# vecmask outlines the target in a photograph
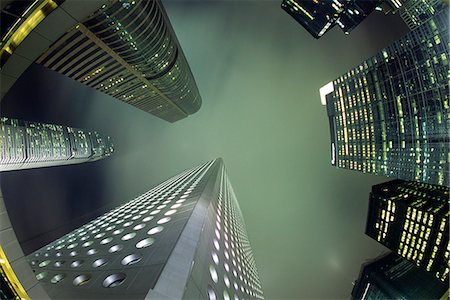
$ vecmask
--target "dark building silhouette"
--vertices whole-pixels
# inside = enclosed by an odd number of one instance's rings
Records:
[[[428,21],[377,54],[323,87],[320,91],[322,104],[326,105],[330,125],[332,164],[337,167],[402,179],[441,185],[449,185],[449,121],[448,112],[449,108],[448,79],[448,12],[443,5]]]
[[[262,298],[262,292],[256,267],[241,212],[221,159],[216,159],[172,177],[149,191],[77,229],[29,255],[28,260],[38,279],[51,298],[132,299],[239,299]]]
[[[99,160],[110,156],[114,150],[111,138],[94,131],[89,131],[82,129],[59,125],[25,121],[3,117],[0,120],[0,171],[6,171],[74,164]]]
[[[398,256],[394,253],[388,253],[380,256],[373,260],[363,264],[358,278],[354,285],[351,295],[351,299],[365,300],[406,299],[440,299],[446,292],[448,288],[447,284],[437,281],[428,273],[419,268],[412,263]]]
[[[374,186],[370,194],[368,214],[366,226],[366,234],[391,250],[425,270],[438,280],[447,282],[449,270],[448,262],[450,249],[448,220],[449,214],[449,189],[445,187],[399,180],[395,180]]]
[[[381,2],[381,0],[325,0],[282,0],[281,7],[309,32],[314,38],[319,38],[336,25],[337,25],[347,34],[363,21]]]

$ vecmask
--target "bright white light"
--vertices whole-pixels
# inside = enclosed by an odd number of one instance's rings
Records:
[[[329,83],[319,89],[320,96],[321,102],[322,105],[326,105],[326,95],[327,95],[334,91],[334,87],[333,82],[329,82]]]
[[[331,161],[332,165],[335,165],[335,145],[334,143],[330,144],[332,145],[332,159]]]

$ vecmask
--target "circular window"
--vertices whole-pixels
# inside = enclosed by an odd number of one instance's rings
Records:
[[[74,268],[80,267],[83,263],[83,260],[75,260],[77,261],[73,261],[71,264],[71,267]]]
[[[125,281],[126,277],[127,276],[123,273],[118,273],[110,275],[108,277],[107,276],[103,282],[103,287],[108,288],[112,288],[120,285]]]
[[[215,239],[213,241],[214,246],[218,252],[220,250],[220,246],[218,241]]]
[[[123,241],[126,241],[131,239],[135,237],[136,235],[136,233],[135,232],[131,232],[125,235],[121,238]]]
[[[125,257],[121,260],[122,265],[132,265],[137,263],[142,259],[142,255],[137,253],[136,254],[132,254]]]
[[[208,299],[211,300],[217,300],[216,295],[213,289],[209,284],[207,289]]]
[[[82,247],[87,247],[91,246],[94,242],[92,241],[88,241],[84,243],[83,242]]]
[[[122,229],[118,229],[114,231],[113,230],[113,235],[117,235],[123,232],[125,230],[121,228]]]
[[[159,213],[161,211],[157,209],[153,211],[150,213],[150,215],[154,215]]]
[[[63,261],[56,261],[54,264],[55,267],[60,267],[66,262],[62,260]]]
[[[95,260],[92,265],[95,268],[100,267],[106,265],[108,261],[106,260],[108,259],[102,258]]]
[[[113,253],[121,251],[124,247],[124,246],[120,244],[116,244],[118,245],[111,246],[108,251],[109,253]]]
[[[68,244],[67,249],[71,249],[75,248],[78,244],[79,243],[74,243],[69,245]]]
[[[130,221],[125,223],[124,222],[123,227],[127,227],[133,224],[133,223],[134,222]]]
[[[54,276],[53,276],[50,281],[51,283],[55,284],[60,282],[67,276],[64,274],[58,274]]]
[[[41,280],[45,278],[48,274],[48,272],[41,272],[36,275],[37,280]]]
[[[78,254],[77,251],[72,251],[69,253],[70,254],[68,255],[73,257],[77,255]]]
[[[113,239],[112,237],[109,237],[104,239],[99,243],[103,245],[106,244],[110,243]]]
[[[158,221],[157,220],[157,224],[163,224],[168,222],[172,219],[169,217],[165,217],[163,218]]]
[[[165,228],[162,226],[157,226],[153,228],[148,231],[147,234],[151,235],[156,234],[162,231]]]
[[[155,217],[151,216],[147,216],[149,217],[146,217],[141,221],[146,222],[147,222],[153,219]]]
[[[97,238],[97,239],[102,237],[106,234],[102,232],[102,233],[97,234],[93,237],[96,238]]]
[[[210,265],[209,269],[212,280],[216,283],[218,282],[218,275],[216,271],[216,270],[213,265]]]
[[[228,277],[226,276],[228,275],[224,275],[224,281],[225,285],[229,288],[230,286],[230,282]]]
[[[219,261],[219,259],[218,255],[214,252],[212,252],[212,257],[215,264],[218,265]]]
[[[46,261],[41,261],[43,262],[39,263],[39,267],[45,267],[51,263],[51,261],[49,260],[44,260]]]
[[[228,293],[225,289],[223,292],[223,299],[226,300],[230,300],[230,298]]]
[[[145,239],[140,241],[136,244],[136,248],[144,248],[149,246],[153,244],[154,243],[154,239],[152,238],[147,238]]]
[[[164,215],[167,216],[173,215],[173,214],[177,212],[178,211],[174,209],[172,210],[167,211]]]
[[[141,229],[145,227],[147,225],[144,223],[140,223],[142,224],[139,224],[135,226],[134,226],[133,230],[137,230],[136,231]]]
[[[87,251],[87,255],[93,255],[97,253],[98,251],[95,249],[93,248]]]
[[[91,275],[87,274],[83,274],[76,277],[73,281],[73,285],[77,286],[81,286],[86,284],[91,278]]]

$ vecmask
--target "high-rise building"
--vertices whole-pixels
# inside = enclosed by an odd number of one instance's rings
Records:
[[[347,34],[363,21],[369,14],[375,10],[382,0],[317,0],[313,1],[309,0],[282,0],[281,7],[308,31],[314,38],[319,38],[336,25],[336,24]]]
[[[198,111],[201,105],[201,98],[191,71],[162,5],[159,0],[144,1],[116,0],[109,4],[105,4],[84,21],[74,26],[46,50],[35,62],[46,67],[163,119],[170,122],[174,122]]]
[[[444,0],[403,0],[403,5],[399,8],[400,15],[409,28],[413,30],[425,23],[437,13],[445,7]]]
[[[448,68],[449,18],[447,9],[442,9],[424,24],[362,63],[320,89],[321,101],[327,108],[331,138],[331,163],[336,167],[354,170],[397,178],[441,185],[448,185],[449,177],[449,97]]]
[[[394,180],[389,182],[373,186],[369,201],[369,206],[366,227],[366,234],[388,248],[432,274],[437,279],[443,281],[448,279],[449,268],[448,264],[450,251],[448,218],[449,214],[449,188],[422,183],[399,180]]]
[[[81,129],[58,125],[32,122],[2,117],[0,119],[0,171],[6,171],[74,164],[99,160],[111,155],[114,150],[111,138],[94,131],[89,131]]]
[[[51,298],[140,299],[233,299],[262,298],[261,287],[241,212],[221,159],[217,159],[186,171],[162,183],[149,191],[92,221],[29,255],[28,259],[37,277]]]
[[[412,263],[398,256],[394,253],[386,253],[362,265],[360,273],[358,278],[354,285],[351,295],[351,299],[366,300],[403,299],[439,299],[446,294],[448,288],[447,284],[437,281],[428,273],[419,268]]]

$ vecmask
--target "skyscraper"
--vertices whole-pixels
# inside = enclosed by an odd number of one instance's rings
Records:
[[[105,4],[84,21],[76,25],[55,42],[35,61],[48,68],[107,94],[163,119],[170,122],[174,122],[198,111],[201,105],[201,98],[194,79],[187,62],[160,1],[156,0],[148,1],[117,0],[109,4]]]
[[[404,1],[403,5],[399,8],[400,15],[409,28],[413,30],[425,23],[438,12],[443,8],[445,9],[444,0],[402,0]]]
[[[446,187],[399,180],[394,180],[389,182],[373,186],[369,201],[368,216],[366,226],[366,234],[406,259],[429,272],[437,279],[443,281],[448,279],[449,268],[448,264],[450,247],[449,240],[449,229],[448,225],[449,209],[448,199],[450,190]]]
[[[217,159],[186,171],[164,182],[147,192],[66,235],[29,255],[28,259],[38,278],[51,298],[73,298],[194,299],[231,299],[262,298],[261,287],[241,212],[221,159]]]
[[[319,38],[336,25],[336,24],[347,34],[363,21],[383,0],[335,0],[331,1],[327,0],[282,0],[281,7],[309,32],[314,38]]]
[[[321,101],[327,108],[331,138],[331,164],[339,168],[343,168],[408,180],[412,180],[441,185],[448,185],[449,177],[449,132],[448,57],[448,9],[441,9],[424,24],[362,63],[320,89]]]
[[[437,281],[428,273],[419,268],[412,263],[398,256],[394,253],[388,253],[380,256],[375,259],[363,264],[359,276],[353,288],[351,295],[351,299],[377,300],[394,299],[440,299],[446,292],[448,288],[447,284]]]
[[[110,136],[102,135],[95,131],[88,131],[81,129],[58,125],[32,122],[2,117],[0,119],[0,149],[1,153],[0,162],[0,171],[6,171],[45,167],[80,163],[99,160],[111,155],[114,150]]]

